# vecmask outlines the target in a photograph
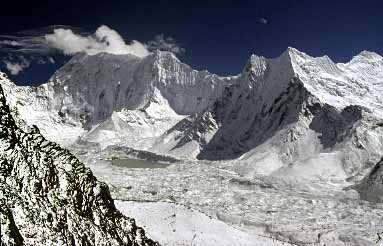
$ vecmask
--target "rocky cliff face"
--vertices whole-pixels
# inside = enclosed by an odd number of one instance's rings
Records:
[[[20,129],[15,122],[6,103],[1,86],[0,89],[0,205],[1,227],[1,244],[8,245],[133,245],[148,246],[157,244],[145,237],[144,230],[136,226],[134,219],[123,216],[115,207],[107,186],[97,181],[90,170],[81,163],[70,153],[56,144],[48,141],[40,134],[38,128],[34,126],[28,131]]]
[[[381,159],[372,170],[364,179],[361,183],[356,186],[356,188],[359,192],[362,199],[368,200],[374,202],[383,202],[383,159]]]

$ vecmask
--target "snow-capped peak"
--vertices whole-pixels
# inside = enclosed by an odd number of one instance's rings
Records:
[[[349,105],[359,105],[374,111],[379,115],[383,115],[383,102],[381,96],[383,92],[383,58],[379,55],[373,52],[364,51],[357,55],[348,63],[334,63],[328,56],[316,57],[312,57],[293,48],[289,47],[281,56],[273,59],[267,59],[253,54],[243,71],[244,82],[241,84],[247,84],[251,87],[256,86],[260,86],[260,93],[270,95],[267,90],[279,91],[283,90],[292,78],[296,77],[309,92],[314,95],[323,102],[341,109]]]
[[[240,75],[235,77],[221,77],[206,71],[198,71],[183,63],[171,52],[155,51],[143,59],[130,55],[115,55],[103,53],[91,56],[84,54],[77,55],[55,73],[48,83],[36,88],[11,90],[16,92],[9,93],[11,102],[21,101],[25,104],[18,107],[21,114],[31,111],[29,105],[34,105],[32,110],[40,112],[26,115],[28,123],[35,124],[45,118],[50,119],[44,121],[43,132],[50,128],[62,129],[61,124],[78,127],[73,137],[96,127],[100,129],[104,127],[102,123],[112,118],[118,122],[112,115],[117,115],[127,119],[134,118],[136,125],[142,124],[151,130],[146,132],[161,134],[183,117],[208,111],[216,105],[217,101],[224,101],[233,94],[241,99],[232,98],[237,104],[233,103],[231,111],[236,112],[244,105],[255,104],[255,106],[244,108],[243,117],[247,118],[251,115],[268,112],[281,103],[281,97],[289,101],[288,96],[308,94],[318,102],[330,105],[340,111],[349,105],[359,105],[379,115],[383,115],[383,104],[381,96],[383,92],[383,66],[380,61],[380,56],[371,52],[363,52],[346,64],[336,64],[328,56],[312,57],[296,49],[290,47],[278,57],[273,59],[252,55]],[[168,117],[164,117],[165,121],[161,121],[161,131],[156,132],[157,126],[151,123],[159,117],[151,112],[171,112],[172,119],[168,121]],[[146,109],[156,109],[149,112]]]
[[[383,57],[378,54],[374,52],[363,50],[365,51],[361,51],[358,55],[354,56],[348,64],[350,64],[358,62],[377,62],[382,61]]]

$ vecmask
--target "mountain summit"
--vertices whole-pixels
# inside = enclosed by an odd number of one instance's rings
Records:
[[[334,63],[328,56],[312,57],[293,48],[288,48],[281,56],[273,59],[252,55],[239,76],[221,77],[205,71],[196,71],[168,52],[157,51],[142,59],[131,55],[115,55],[103,53],[92,55],[79,54],[57,71],[47,83],[35,88],[16,86],[3,75],[1,79],[8,102],[28,125],[37,124],[47,138],[69,146],[75,143],[88,144],[99,144],[101,149],[111,145],[119,145],[164,154],[195,159],[222,160],[238,160],[238,171],[250,176],[256,173],[279,175],[286,172],[311,179],[336,177],[340,180],[360,180],[383,155],[382,129],[379,125],[383,117],[383,58],[377,54],[365,51],[356,56],[348,63]]]

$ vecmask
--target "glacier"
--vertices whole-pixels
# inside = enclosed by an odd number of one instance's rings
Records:
[[[261,235],[296,245],[370,245],[378,240],[382,231],[381,199],[381,160],[383,153],[383,57],[373,52],[363,51],[346,63],[334,63],[328,56],[312,57],[293,48],[289,48],[274,60],[252,54],[239,75],[223,77],[204,71],[198,71],[183,63],[173,53],[157,51],[143,58],[127,55],[116,55],[101,53],[94,55],[78,54],[54,74],[48,82],[37,87],[17,86],[0,72],[0,82],[15,119],[25,128],[36,124],[45,137],[68,148],[95,172],[96,176],[111,186],[111,194],[115,199],[162,202],[176,202],[183,206],[189,206],[238,228],[249,230]],[[159,170],[129,170],[110,166],[109,159],[123,157],[150,158],[173,163],[169,167]],[[154,188],[156,196],[150,195]]]

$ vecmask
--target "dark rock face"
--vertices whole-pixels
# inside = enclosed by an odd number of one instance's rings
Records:
[[[141,246],[158,245],[151,240],[146,238],[143,229],[136,226],[135,221],[122,215],[115,207],[107,186],[96,180],[91,171],[76,159],[70,152],[47,140],[40,134],[38,128],[34,127],[28,132],[21,130],[16,124],[10,113],[10,109],[6,104],[2,90],[0,86],[0,193],[1,245],[134,245]]]
[[[383,157],[376,165],[372,170],[368,176],[364,178],[364,179],[360,184],[355,187],[358,191],[359,192],[362,199],[374,202],[383,202]]]
[[[325,148],[330,148],[334,147],[336,143],[341,142],[346,138],[350,136],[352,132],[354,124],[362,118],[362,114],[363,108],[359,106],[355,105],[351,105],[346,107],[339,113],[335,108],[328,105],[325,105],[321,111],[317,113],[310,124],[310,128],[317,132],[321,134],[320,140],[324,147]]]
[[[209,143],[205,145],[198,157],[200,159],[234,159],[263,143],[278,131],[298,121],[305,108],[311,105],[313,100],[311,95],[303,86],[298,78],[292,78],[291,81],[286,83],[287,85],[286,89],[276,96],[276,97],[269,105],[257,95],[256,89],[248,90],[245,95],[244,90],[233,88],[234,92],[229,94],[227,97],[223,97],[212,111],[220,128]],[[230,138],[225,137],[230,135]]]

